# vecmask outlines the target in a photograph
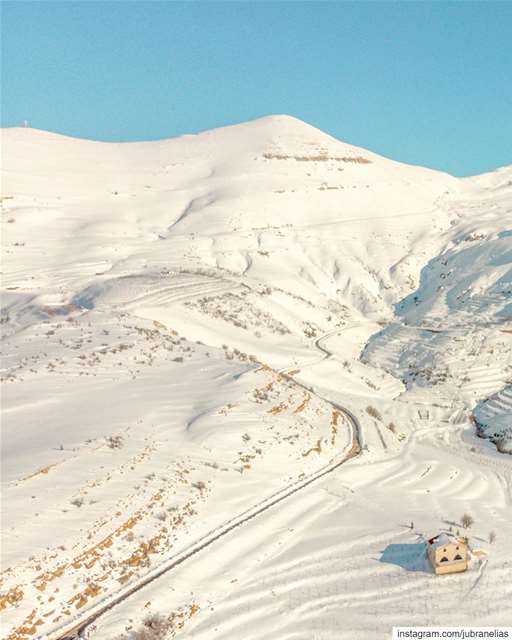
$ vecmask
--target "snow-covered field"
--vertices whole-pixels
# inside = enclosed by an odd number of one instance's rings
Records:
[[[83,141],[31,129],[4,129],[2,144],[2,570],[0,587],[1,635],[7,640],[58,637],[92,616],[82,635],[95,640],[159,638],[236,639],[381,639],[396,625],[512,625],[512,348],[512,167],[465,180],[398,163],[336,140],[292,117],[274,116],[235,126],[161,142],[112,144]],[[459,527],[464,511],[476,521],[467,531],[474,554],[468,573],[435,577],[424,559],[423,537]],[[143,624],[161,615],[162,636]]]

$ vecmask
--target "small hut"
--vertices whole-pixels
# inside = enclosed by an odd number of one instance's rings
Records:
[[[468,547],[466,542],[462,539],[444,532],[427,541],[427,554],[431,564],[436,574],[444,574],[460,572],[467,570],[468,566]]]

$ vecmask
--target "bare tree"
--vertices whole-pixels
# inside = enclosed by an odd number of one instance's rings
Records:
[[[372,417],[376,419],[381,421],[382,417],[380,413],[376,408],[372,406],[368,406],[365,411]]]
[[[470,528],[474,523],[474,519],[470,514],[466,513],[464,513],[461,519],[461,522],[462,526],[466,529]]]

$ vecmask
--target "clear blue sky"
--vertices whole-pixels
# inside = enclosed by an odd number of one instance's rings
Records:
[[[400,160],[446,170],[457,175],[469,175],[512,163],[512,2],[259,2],[142,2],[138,1],[98,2],[59,2],[2,2],[2,125],[14,126],[26,119],[34,127],[92,139],[121,141],[166,138],[277,113],[292,114],[343,140]]]

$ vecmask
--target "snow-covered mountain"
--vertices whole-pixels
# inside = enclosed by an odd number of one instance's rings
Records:
[[[8,640],[31,638],[75,623],[125,589],[131,589],[199,540],[273,496],[282,496],[259,530],[253,518],[238,530],[239,552],[226,536],[208,560],[191,559],[176,571],[172,595],[164,576],[136,593],[101,616],[88,631],[90,638],[128,638],[148,611],[174,611],[168,637],[229,638],[310,637],[340,638],[339,619],[348,638],[378,638],[382,630],[360,606],[346,607],[349,592],[363,605],[378,580],[392,592],[393,624],[453,620],[450,611],[400,606],[400,561],[372,568],[371,555],[406,538],[398,523],[415,519],[417,533],[439,529],[468,509],[499,531],[496,555],[479,587],[485,607],[463,609],[469,620],[500,622],[499,604],[512,594],[485,589],[512,567],[506,557],[507,508],[510,499],[512,439],[510,389],[512,366],[512,167],[465,180],[420,167],[407,166],[337,140],[293,117],[273,116],[247,123],[159,142],[113,144],[74,139],[31,129],[4,129],[2,139],[3,510],[4,528],[1,601]],[[334,587],[321,565],[334,559],[352,564],[351,574]],[[305,614],[299,623],[285,617],[291,603]],[[461,593],[475,574],[454,577]],[[441,586],[446,604],[459,591]],[[306,602],[313,589],[318,594],[317,611]],[[333,472],[310,484],[323,469]],[[372,608],[380,621],[392,619]]]

